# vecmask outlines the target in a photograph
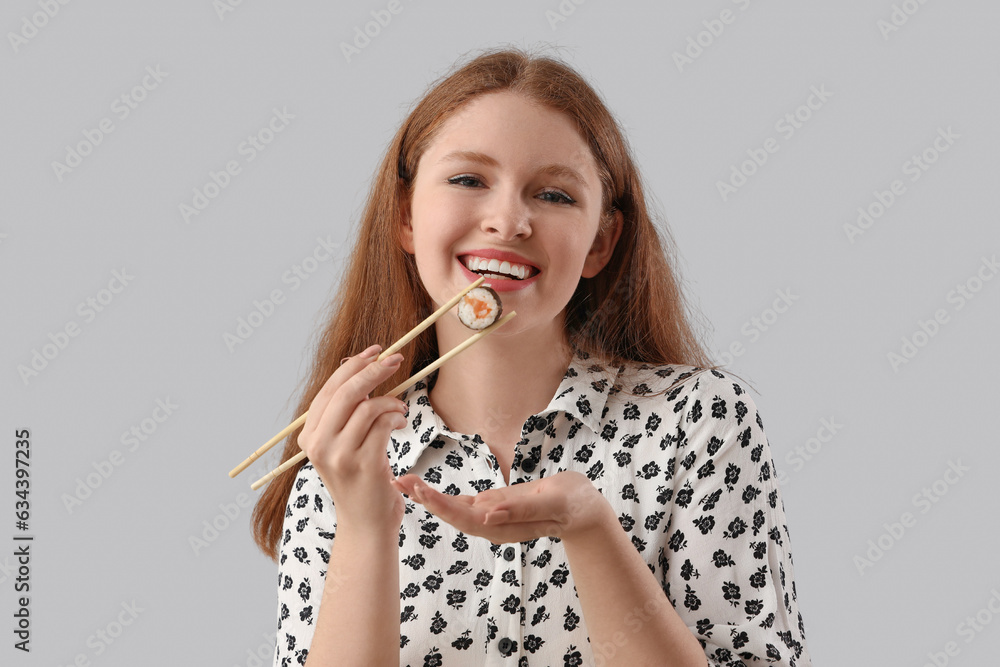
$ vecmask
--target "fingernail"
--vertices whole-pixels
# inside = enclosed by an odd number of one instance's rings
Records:
[[[403,355],[399,353],[396,353],[386,358],[381,361],[381,365],[388,367],[399,363],[403,360]]]
[[[381,346],[376,344],[371,346],[362,352],[359,356],[362,358],[368,358],[373,356],[377,354],[382,350]]]

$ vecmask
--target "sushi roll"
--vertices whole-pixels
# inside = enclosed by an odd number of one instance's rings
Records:
[[[487,328],[499,319],[502,313],[502,303],[496,291],[487,286],[479,286],[466,293],[458,305],[458,316],[462,323],[469,328],[477,331]]]

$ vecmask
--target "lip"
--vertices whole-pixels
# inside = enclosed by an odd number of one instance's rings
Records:
[[[467,268],[462,258],[471,255],[487,259],[493,259],[531,266],[538,272],[531,277],[523,280],[507,279],[494,279],[486,278],[483,284],[489,286],[497,292],[515,291],[526,288],[534,282],[542,274],[538,266],[515,253],[490,249],[477,249],[462,252],[456,255],[456,259],[464,275],[470,282],[482,277]]]

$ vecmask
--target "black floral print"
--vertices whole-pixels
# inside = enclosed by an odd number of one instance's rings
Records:
[[[811,666],[802,617],[798,609],[788,529],[762,421],[748,392],[726,373],[687,366],[634,364],[604,370],[582,352],[576,354],[547,409],[525,421],[509,475],[513,485],[572,470],[588,475],[618,515],[620,524],[659,582],[666,597],[702,645],[709,665],[730,667],[756,665]],[[400,662],[401,666],[530,665],[594,665],[596,660],[563,545],[558,538],[539,538],[522,543],[495,545],[483,538],[463,534],[408,499],[400,534]],[[336,535],[336,509],[314,468],[308,462],[298,473],[286,510],[278,573],[278,626],[274,666],[304,665],[323,592],[330,547]],[[481,436],[452,432],[432,410],[428,396],[433,374],[400,397],[409,405],[408,426],[393,432],[386,450],[394,474],[413,473],[444,494],[470,494],[505,485],[498,463]]]

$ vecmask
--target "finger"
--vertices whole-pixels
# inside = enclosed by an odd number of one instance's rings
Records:
[[[381,345],[372,345],[357,355],[342,360],[341,364],[330,376],[310,403],[307,419],[300,436],[312,433],[335,392],[347,379],[369,364],[372,360],[381,350]]]
[[[365,402],[359,406],[359,410],[366,408],[368,403],[384,401],[389,408],[380,412],[372,421],[367,431],[363,433],[357,448],[352,452],[362,466],[381,469],[388,469],[387,445],[392,431],[406,426],[407,420],[394,404],[399,400],[391,397],[380,397]],[[358,416],[357,410],[348,425],[350,429]],[[347,443],[355,440],[346,440]],[[389,478],[394,478],[390,473]]]
[[[494,510],[487,512],[484,518],[484,523],[487,525],[494,525],[511,523],[510,514],[509,510]]]
[[[335,391],[349,378],[373,361],[382,349],[380,345],[372,345],[356,355],[342,359],[339,365],[330,376],[317,394],[317,398],[328,401]]]
[[[474,531],[483,526],[486,512],[482,507],[475,507],[471,502],[471,496],[452,496],[438,492],[425,484],[417,483],[412,488],[411,498],[425,507],[425,509],[456,528],[464,532],[468,530]]]
[[[552,497],[536,491],[531,493],[525,493],[506,498],[499,502],[495,503],[488,509],[492,512],[505,512],[505,522],[514,523],[521,523],[551,520],[555,517],[567,514],[563,499]]]
[[[455,497],[433,491],[428,492],[426,487],[420,487],[411,498],[421,504],[425,510],[459,530],[467,534],[483,537],[496,544],[510,543],[526,541],[545,535],[561,536],[563,528],[558,522],[552,520],[515,523],[504,522],[502,513],[488,512],[460,501],[461,496]]]
[[[407,474],[396,478],[393,481],[393,486],[403,494],[411,498],[414,496],[412,485],[416,477],[412,474]]]
[[[531,522],[529,523],[517,523],[487,524],[470,526],[462,530],[466,533],[483,537],[497,544],[507,544],[530,541],[543,536],[562,537],[561,527],[554,522]]]
[[[479,497],[483,494],[471,495],[460,495],[454,496],[437,491],[422,481],[416,480],[411,486],[413,492],[407,495],[423,505],[430,511],[456,527],[468,528],[480,527],[484,525],[487,514],[494,510],[496,498],[484,500]]]
[[[561,484],[553,477],[484,492],[479,496],[485,496],[491,492],[497,492],[483,501],[483,508],[491,517],[486,523],[491,524],[533,524],[568,527],[577,521],[586,519],[593,508],[591,504],[596,498],[595,494],[586,494],[588,487],[578,488]]]
[[[396,480],[403,492],[410,497],[416,499],[417,493],[416,488],[418,485],[424,494],[434,493],[442,496],[450,502],[461,504],[468,506],[474,505],[481,494],[475,495],[461,495],[453,496],[449,494],[442,494],[436,491],[419,478],[417,475],[410,473],[401,476]]]
[[[538,495],[546,484],[544,478],[528,482],[485,490],[474,496],[476,503],[485,506],[491,506],[499,509],[526,497]]]
[[[315,446],[306,452],[310,459],[319,468],[341,478],[362,478],[369,480],[380,478],[387,482],[394,479],[387,453],[386,445],[392,430],[405,426],[407,419],[389,404],[390,409],[376,415],[374,419],[362,418],[356,414],[345,431],[340,432],[335,442],[326,441],[324,446]],[[367,411],[368,400],[358,409]],[[395,400],[390,397],[381,397],[390,401]]]
[[[380,362],[371,361],[343,382],[336,390],[324,408],[315,426],[317,436],[337,436],[346,426],[350,418],[361,405],[369,400],[368,396],[373,389],[388,378],[398,369],[403,355],[395,354]],[[401,410],[405,410],[405,403],[393,397],[384,397],[391,401]],[[368,428],[377,415],[369,412],[367,422]],[[355,436],[360,438],[368,431],[367,427]]]
[[[406,419],[403,415],[406,405],[394,397],[383,396],[362,401],[354,410],[344,428],[337,433],[329,432],[329,421],[326,416],[317,427],[314,437],[318,442],[337,443],[324,452],[315,451],[311,454],[307,452],[311,459],[317,456],[322,456],[327,464],[350,471],[356,472],[363,467],[371,467],[374,462],[381,467],[382,459],[386,459],[386,447],[391,431],[406,425]]]

